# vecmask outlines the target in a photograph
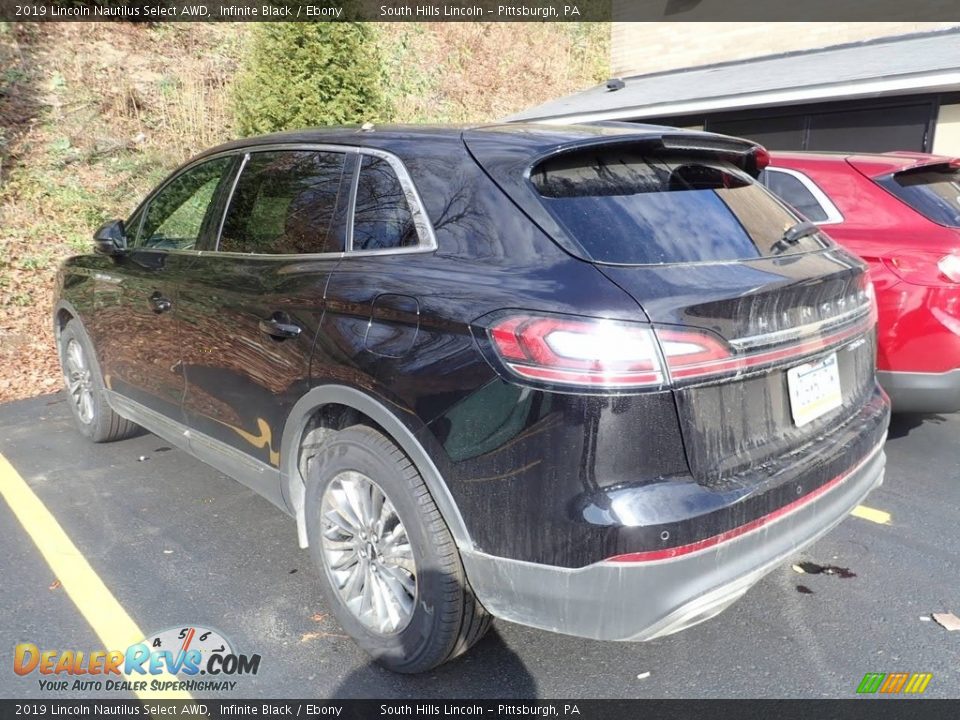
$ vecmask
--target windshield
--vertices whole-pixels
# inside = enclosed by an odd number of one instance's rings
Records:
[[[595,261],[622,264],[654,264],[729,261],[795,253],[824,248],[823,237],[816,233],[792,243],[783,243],[783,233],[799,220],[748,175],[730,163],[712,157],[677,155],[651,155],[622,147],[593,149],[565,154],[542,162],[532,170],[531,180],[546,207]]]

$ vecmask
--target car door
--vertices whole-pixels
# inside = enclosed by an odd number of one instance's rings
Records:
[[[437,301],[428,294],[424,297],[425,288],[449,274],[449,264],[432,260],[437,243],[416,189],[401,161],[390,153],[363,148],[352,179],[354,197],[347,250],[326,291],[326,311],[314,351],[312,374],[315,383],[340,382],[370,390],[371,378],[394,394],[388,402],[404,396],[409,400],[428,394],[442,393],[443,371],[438,373],[433,361],[446,356],[449,330],[430,321],[430,305]]]
[[[151,410],[180,421],[182,396],[185,388],[178,333],[177,289],[181,280],[197,257],[196,249],[211,228],[215,198],[227,179],[232,158],[219,157],[193,165],[173,176],[139,208],[127,223],[128,251],[115,257],[111,265],[97,273],[95,279],[93,333],[106,387]]]
[[[273,471],[279,464],[280,441],[285,419],[296,400],[308,389],[311,350],[324,309],[324,294],[328,279],[342,256],[346,234],[345,222],[349,193],[342,182],[350,149],[322,146],[293,148],[251,149],[246,155],[225,212],[218,238],[211,239],[209,252],[202,252],[183,278],[179,298],[186,389],[183,406],[195,452],[208,459],[212,453],[244,463],[252,472],[231,472],[273,500],[278,489]]]

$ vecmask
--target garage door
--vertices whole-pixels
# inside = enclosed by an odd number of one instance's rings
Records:
[[[705,130],[752,139],[774,150],[845,151],[852,152],[883,152],[895,150],[925,151],[928,146],[928,133],[934,114],[933,103],[926,102],[916,104],[843,110],[827,110],[779,115],[768,114],[736,119],[726,119],[721,116],[706,119]]]

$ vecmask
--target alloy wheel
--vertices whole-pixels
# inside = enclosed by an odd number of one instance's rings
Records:
[[[417,603],[417,575],[414,557],[407,533],[392,503],[377,483],[362,473],[355,471],[345,471],[334,477],[324,492],[321,507],[322,555],[327,572],[346,607],[368,629],[384,635],[399,632],[411,621]]]
[[[82,345],[75,339],[70,339],[67,345],[65,353],[64,370],[65,380],[70,399],[76,408],[81,421],[86,424],[90,423],[94,417],[94,409],[92,375]]]

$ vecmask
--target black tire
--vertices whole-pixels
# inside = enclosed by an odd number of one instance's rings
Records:
[[[388,438],[370,426],[356,425],[338,432],[329,439],[309,463],[306,484],[305,510],[310,552],[317,566],[324,595],[344,630],[381,665],[392,671],[411,674],[425,672],[465,652],[485,634],[492,619],[475,597],[467,581],[456,545],[419,473],[403,452]],[[376,632],[363,623],[346,604],[335,586],[322,545],[321,509],[325,492],[334,480],[352,471],[373,480],[393,506],[406,534],[416,565],[416,595],[411,617],[405,626],[392,633]]]
[[[70,319],[59,335],[58,352],[65,383],[65,392],[79,431],[95,443],[109,442],[128,438],[140,432],[139,426],[115,413],[108,403],[100,369],[93,347],[81,323],[75,319]],[[72,343],[76,343],[82,352],[86,368],[86,375],[83,381],[84,389],[89,391],[89,404],[82,407],[76,396],[71,390],[71,362],[68,358]]]

